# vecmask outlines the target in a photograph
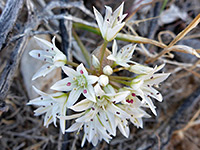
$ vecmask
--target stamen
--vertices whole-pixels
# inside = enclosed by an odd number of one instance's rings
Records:
[[[115,113],[119,115],[120,113],[121,112],[117,112]]]
[[[40,57],[40,53],[38,53],[38,57]]]
[[[137,95],[134,93],[130,94],[134,97]]]
[[[44,61],[46,61],[46,58],[44,58]]]
[[[157,93],[158,96],[160,93]]]
[[[149,79],[153,79],[153,75],[152,77]]]
[[[109,19],[106,20],[109,22]]]
[[[90,120],[93,121],[93,119]]]
[[[76,79],[76,77],[73,77],[74,82]]]
[[[84,73],[83,70],[80,70],[80,73],[83,74]]]
[[[118,22],[120,19],[119,15],[117,18]]]
[[[69,82],[68,81],[67,86],[71,86],[71,82]]]
[[[132,100],[131,98],[130,103],[133,103],[133,99]]]
[[[87,92],[86,88],[85,90],[84,88],[83,93],[86,94]]]
[[[91,106],[92,110],[96,110],[94,109],[96,108],[92,107]]]

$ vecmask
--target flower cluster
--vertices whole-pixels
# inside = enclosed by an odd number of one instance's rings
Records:
[[[82,147],[86,140],[96,146],[99,141],[104,140],[109,143],[109,142],[116,134],[117,127],[126,138],[130,135],[129,121],[138,128],[143,128],[143,123],[142,118],[147,118],[151,116],[144,110],[149,109],[156,115],[156,108],[151,98],[155,99],[161,102],[163,100],[161,93],[156,90],[155,86],[166,79],[170,75],[167,73],[156,73],[164,67],[164,65],[157,66],[153,68],[141,65],[131,60],[136,45],[130,44],[126,45],[119,50],[115,38],[118,32],[122,29],[126,22],[122,22],[126,15],[123,15],[123,9],[124,3],[122,3],[113,13],[110,7],[106,6],[106,13],[104,19],[98,11],[94,8],[94,11],[101,34],[104,39],[104,43],[101,47],[102,52],[101,57],[92,55],[91,68],[85,68],[83,63],[79,64],[69,62],[66,57],[55,45],[55,37],[52,41],[53,44],[43,39],[35,38],[36,40],[43,50],[34,50],[30,52],[30,55],[36,58],[48,62],[33,76],[33,80],[39,77],[44,76],[57,67],[61,67],[67,77],[55,83],[51,88],[55,93],[51,94],[47,94],[33,87],[40,97],[32,100],[27,105],[36,105],[41,106],[35,110],[35,115],[40,115],[45,113],[44,124],[46,126],[53,122],[56,127],[56,120],[59,119],[62,132],[81,132],[82,128],[84,133],[82,141]],[[113,40],[112,51],[109,56],[105,56],[106,44]],[[118,71],[125,70],[133,73],[134,77],[118,76]],[[65,120],[75,119],[75,122],[66,131],[65,126]],[[66,114],[66,109],[70,109],[77,113],[70,115]],[[113,62],[106,65],[102,65],[105,58]],[[77,68],[75,70],[65,65],[70,65]],[[80,98],[81,95],[85,97],[82,101]]]

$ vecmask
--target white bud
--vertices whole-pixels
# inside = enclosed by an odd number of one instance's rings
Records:
[[[95,55],[92,55],[92,65],[97,69],[101,68],[100,67],[100,63],[98,59]]]
[[[138,64],[134,65],[132,65],[129,67],[129,71],[137,74],[148,74],[149,72],[153,71],[153,68],[150,68],[150,67]]]
[[[111,75],[113,73],[113,69],[108,65],[106,65],[103,69],[103,73],[107,75]]]
[[[101,86],[105,86],[109,83],[109,79],[106,75],[102,75],[100,76],[98,81]]]

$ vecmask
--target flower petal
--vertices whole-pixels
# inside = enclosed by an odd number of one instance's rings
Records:
[[[53,48],[53,45],[49,42],[46,40],[39,38],[35,36],[34,37],[34,38],[38,44],[42,49],[47,50],[47,49],[50,50]]]
[[[59,91],[68,91],[72,90],[75,86],[75,85],[72,79],[68,77],[69,78],[66,78],[56,82],[51,88],[51,89]]]
[[[70,107],[70,109],[72,109],[74,111],[78,112],[86,110],[90,108],[91,108],[91,107],[94,103],[87,99],[85,99],[81,101],[74,105],[75,106]]]
[[[52,61],[53,58],[53,55],[49,55],[51,54],[42,50],[33,50],[29,52],[29,55],[35,58],[46,62],[53,63],[53,59]]]
[[[33,75],[32,80],[34,80],[38,78],[39,77],[43,76],[43,77],[47,75],[49,73],[56,68],[55,66],[47,63],[47,64],[44,65]]]
[[[71,68],[70,68],[66,66],[62,66],[62,69],[65,73],[67,75],[70,77],[75,77],[79,75],[76,71]]]
[[[76,114],[73,115],[63,116],[58,116],[59,119],[65,120],[69,120],[80,117],[81,116],[86,113],[84,112]]]
[[[89,84],[93,84],[98,81],[99,78],[98,77],[93,75],[89,75],[87,78],[87,83]]]
[[[72,124],[71,127],[70,127],[65,131],[68,132],[73,132],[81,128],[83,124],[84,123],[75,122],[77,123]]]
[[[95,7],[93,7],[94,12],[97,22],[98,25],[101,33],[103,33],[103,18],[101,14],[99,13]],[[104,36],[104,34],[101,35]]]
[[[82,88],[75,88],[70,92],[67,103],[67,107],[71,107],[78,99],[82,92]]]
[[[112,103],[111,104],[107,106],[107,110],[110,112],[111,112],[120,118],[130,118],[130,115],[128,114],[124,111],[118,107],[116,106]]]
[[[82,62],[76,69],[78,74],[81,75],[83,75],[87,77],[88,76],[88,72],[87,71],[83,65]]]

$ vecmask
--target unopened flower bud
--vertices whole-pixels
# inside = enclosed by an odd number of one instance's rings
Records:
[[[129,67],[129,71],[137,74],[148,74],[149,72],[153,71],[153,68],[150,68],[150,67],[138,64],[134,65],[132,65]]]
[[[107,75],[111,75],[113,73],[113,69],[108,65],[106,65],[103,69],[103,73]]]
[[[109,79],[106,75],[102,75],[100,76],[98,81],[101,86],[105,86],[109,83]]]
[[[92,55],[92,65],[97,69],[101,68],[100,67],[100,63],[98,59],[95,55]]]

